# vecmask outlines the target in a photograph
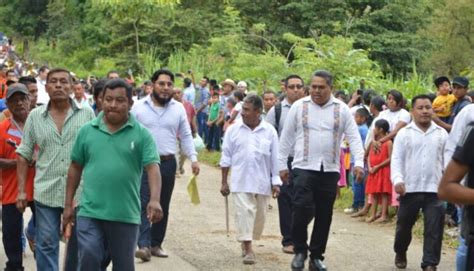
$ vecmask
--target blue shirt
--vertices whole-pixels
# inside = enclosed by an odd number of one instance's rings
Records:
[[[191,85],[183,90],[183,94],[184,94],[183,98],[184,100],[190,102],[188,103],[194,104],[195,100],[195,89],[193,85],[191,83]]]
[[[202,88],[199,86],[197,86],[196,89],[195,103],[194,104],[196,111],[200,108],[203,104],[206,105],[202,111],[200,111],[207,114],[209,109],[208,103],[210,98],[210,93],[207,87]]]

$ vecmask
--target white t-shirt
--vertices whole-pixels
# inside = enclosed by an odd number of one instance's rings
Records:
[[[388,121],[390,126],[390,131],[393,131],[398,123],[401,122],[408,124],[410,123],[411,119],[410,113],[404,109],[401,109],[397,111],[391,111],[387,109],[379,113],[378,119],[384,119]]]

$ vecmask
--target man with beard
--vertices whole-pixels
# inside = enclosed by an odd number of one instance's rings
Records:
[[[191,161],[192,172],[195,176],[199,174],[199,165],[197,159],[197,154],[195,150],[191,131],[184,106],[180,103],[173,99],[174,75],[170,70],[160,69],[154,73],[151,79],[153,86],[153,92],[148,96],[138,101],[136,105],[132,108],[132,113],[141,124],[149,129],[156,143],[160,156],[161,165],[160,170],[162,178],[161,203],[163,210],[163,219],[158,223],[150,225],[146,215],[146,206],[149,200],[150,192],[148,188],[148,175],[144,172],[142,178],[141,194],[142,208],[142,223],[140,227],[138,242],[138,249],[135,256],[145,261],[150,261],[151,255],[159,257],[169,257],[162,248],[162,243],[165,237],[168,219],[168,212],[175,181],[175,176],[177,165],[175,155],[178,150],[177,138],[179,137],[181,141],[182,150]]]

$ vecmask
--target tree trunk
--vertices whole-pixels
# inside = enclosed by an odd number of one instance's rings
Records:
[[[140,19],[137,19],[137,20],[133,22],[133,24],[135,35],[136,49],[136,53],[137,59],[138,59],[140,52],[139,45],[139,41],[138,24]]]

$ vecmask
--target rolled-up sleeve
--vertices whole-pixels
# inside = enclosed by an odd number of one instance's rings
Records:
[[[17,148],[16,153],[20,155],[24,158],[29,161],[31,161],[33,156],[34,151],[34,147],[36,143],[36,140],[34,128],[34,115],[29,115],[31,116],[27,118],[24,129],[24,132],[20,146]]]

